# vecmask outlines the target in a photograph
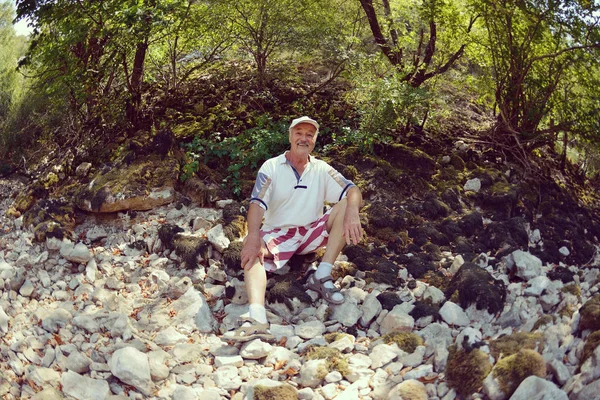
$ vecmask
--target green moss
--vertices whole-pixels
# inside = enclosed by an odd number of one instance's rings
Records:
[[[491,190],[493,194],[504,194],[509,192],[512,188],[512,186],[505,181],[502,180],[497,182],[492,186]]]
[[[575,283],[571,283],[566,285],[561,289],[562,294],[563,293],[569,293],[574,295],[579,299],[581,299],[581,290],[580,286]]]
[[[338,262],[332,270],[331,274],[334,281],[340,278],[342,278],[348,275],[353,276],[356,272],[357,268],[353,263],[347,262]]]
[[[53,172],[49,172],[45,177],[43,180],[43,186],[47,189],[48,189],[54,185],[59,182],[59,178],[57,174]]]
[[[501,357],[506,357],[514,354],[518,352],[522,349],[527,349],[543,351],[544,345],[544,338],[542,333],[517,332],[517,333],[499,338],[490,342],[490,348],[492,356],[497,360]]]
[[[382,337],[383,341],[388,344],[395,343],[397,344],[399,348],[408,353],[413,353],[417,347],[423,345],[424,343],[423,339],[418,335],[412,332],[393,332],[387,334]]]
[[[555,322],[556,321],[556,317],[555,315],[545,314],[536,321],[531,331],[535,331],[544,326]]]
[[[342,339],[345,337],[349,337],[351,340],[355,338],[353,336],[346,333],[340,332],[333,332],[323,335],[323,336],[327,343],[331,343]]]
[[[421,280],[426,283],[439,289],[443,291],[447,288],[449,281],[444,275],[439,272],[435,271],[428,271]]]
[[[314,346],[309,349],[306,355],[306,360],[312,360],[321,359],[326,360],[326,367],[329,372],[336,370],[342,374],[342,375],[346,375],[350,372],[348,362],[346,359],[338,349],[320,346]]]
[[[519,352],[499,360],[496,364],[493,371],[494,376],[498,379],[501,390],[510,397],[516,389],[525,378],[534,375],[545,379],[546,371],[545,361],[542,356],[534,350],[526,349],[521,349]]]
[[[453,388],[462,396],[467,396],[477,391],[481,388],[484,379],[490,372],[492,368],[488,355],[477,349],[467,352],[464,350],[457,350],[456,345],[449,346],[449,355],[446,370],[446,377],[449,386]]]
[[[239,215],[234,218],[230,223],[226,225],[223,229],[225,235],[230,241],[234,241],[238,239],[246,236],[247,232],[247,227],[246,220],[243,216]]]
[[[575,311],[575,309],[573,305],[567,304],[558,311],[558,315],[562,317],[571,318],[573,314]]]
[[[347,166],[347,168],[346,166],[342,172],[343,174],[347,179],[354,180],[356,179],[358,175],[358,171],[356,167],[351,165]]]
[[[270,387],[259,385],[253,387],[254,392],[253,399],[256,400],[297,400],[298,396],[296,390],[291,386],[287,384],[283,384],[275,387]]]
[[[450,301],[453,303],[458,304],[460,303],[460,295],[458,290],[455,290],[450,297],[449,300]]]
[[[592,333],[586,340],[580,360],[580,366],[592,355],[594,351],[600,344],[600,330]]]

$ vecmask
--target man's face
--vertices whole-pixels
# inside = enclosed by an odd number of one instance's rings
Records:
[[[291,132],[289,136],[291,147],[291,152],[297,155],[302,156],[308,156],[313,150],[315,146],[317,137],[316,128],[312,124],[306,123],[302,123],[293,127]]]

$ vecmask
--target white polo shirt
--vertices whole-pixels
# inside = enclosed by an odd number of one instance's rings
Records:
[[[327,163],[314,157],[309,157],[309,161],[301,177],[284,155],[269,159],[260,167],[250,201],[259,205],[265,210],[264,222],[262,230],[291,227],[306,227],[323,215],[324,202],[337,203],[346,195],[348,189],[355,186],[353,182],[349,181]]]

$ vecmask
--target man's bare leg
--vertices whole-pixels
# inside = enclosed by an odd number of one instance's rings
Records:
[[[250,268],[245,269],[244,274],[244,278],[248,297],[249,309],[249,316],[261,323],[267,323],[266,312],[264,305],[265,303],[266,283],[267,285],[266,272],[264,266],[257,257]],[[262,251],[266,251],[264,247]]]
[[[346,206],[346,199],[343,199],[334,206],[327,221],[327,230],[329,235],[325,253],[320,264],[315,272],[315,278],[321,279],[330,275],[334,263],[337,257],[345,245],[345,239],[343,236],[344,231],[343,230],[344,217]],[[343,294],[339,293],[333,293],[331,297],[334,302],[343,302]],[[333,281],[329,281],[322,284],[327,288],[334,288]]]

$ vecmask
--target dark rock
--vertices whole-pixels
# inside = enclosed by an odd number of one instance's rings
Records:
[[[54,237],[60,239],[65,237],[72,238],[72,233],[75,227],[76,221],[74,209],[71,204],[63,200],[47,199],[41,199],[30,208],[23,214],[23,225],[29,227],[33,227],[36,240],[43,242],[49,237]]]
[[[444,234],[449,240],[451,242],[455,241],[457,237],[462,236],[462,230],[458,223],[451,218],[447,218],[438,225],[438,230]]]
[[[417,286],[417,281],[413,279],[412,279],[408,281],[407,286],[408,289],[415,289]]]
[[[241,268],[241,251],[243,247],[243,243],[239,241],[235,241],[230,243],[230,245],[224,250],[223,255],[223,260],[226,267],[231,269],[236,270]]]
[[[421,301],[416,301],[414,304],[415,307],[408,313],[413,317],[415,321],[422,317],[433,316],[435,321],[440,319],[439,312],[440,307]]]
[[[547,277],[551,280],[559,280],[565,284],[574,281],[574,278],[573,278],[575,274],[568,269],[569,268],[561,267],[555,267],[547,273]]]
[[[343,253],[347,256],[349,261],[353,262],[355,259],[360,258],[365,258],[369,256],[370,255],[369,250],[362,246],[358,246],[350,245],[351,246],[346,246],[343,251]]]
[[[184,262],[186,268],[190,269],[198,266],[199,258],[203,260],[208,260],[211,248],[211,245],[209,241],[203,237],[194,235],[178,233],[173,237],[173,248],[182,259]]]
[[[409,272],[413,278],[418,279],[422,278],[426,273],[435,269],[434,265],[431,261],[427,261],[417,256],[413,256],[409,261],[406,267]]]
[[[435,198],[431,198],[424,201],[422,206],[423,210],[423,216],[432,219],[445,218],[449,213],[449,207],[445,204],[439,200]]]
[[[464,237],[471,237],[476,234],[484,228],[483,223],[483,218],[480,212],[475,211],[467,214],[461,218],[458,224],[462,230]]]
[[[381,293],[377,296],[377,300],[382,304],[383,309],[390,311],[397,305],[404,303],[395,292],[389,291]]]
[[[267,291],[266,298],[269,303],[284,303],[290,311],[295,311],[293,300],[296,299],[307,305],[312,304],[312,299],[306,292],[306,290],[302,284],[292,277],[283,275],[285,276],[277,276],[271,281],[275,283]]]
[[[457,189],[449,188],[445,190],[444,191],[441,196],[442,200],[453,210],[458,212],[462,211],[463,208],[460,202],[460,199],[458,193],[456,190]]]
[[[486,309],[489,313],[493,314],[503,311],[504,303],[506,296],[506,289],[504,283],[500,280],[496,280],[489,272],[470,262],[465,262],[452,279],[445,293],[447,299],[451,298],[454,293],[458,290],[458,297],[460,306],[464,309],[468,308],[472,304],[476,304],[477,309]]]
[[[158,236],[165,248],[172,250],[173,248],[173,244],[174,238],[176,234],[184,231],[184,229],[176,225],[172,224],[164,224],[159,227],[158,232]]]

